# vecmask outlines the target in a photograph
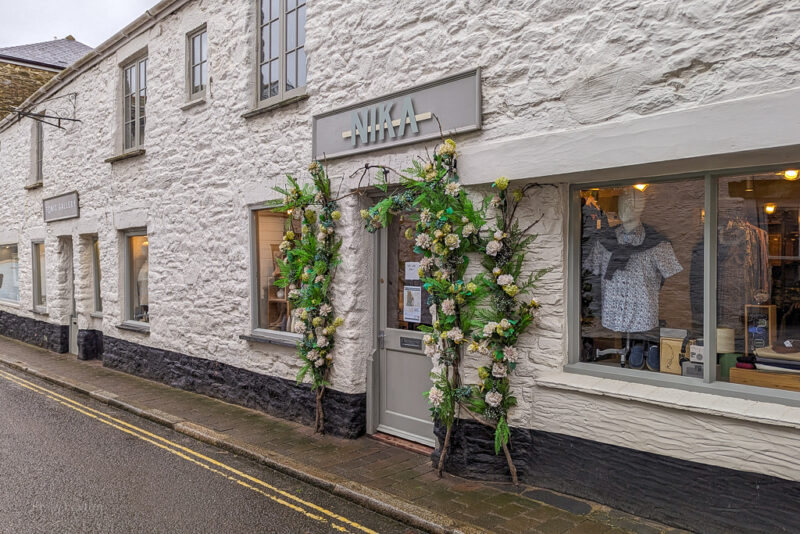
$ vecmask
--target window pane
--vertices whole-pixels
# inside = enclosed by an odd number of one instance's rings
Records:
[[[279,62],[277,59],[270,62],[270,74],[272,81],[270,85],[270,96],[274,96],[278,95],[279,91]]]
[[[800,390],[800,183],[796,182],[797,171],[785,171],[721,178],[719,182],[717,269],[717,380],[767,387]]]
[[[287,50],[293,50],[297,45],[296,39],[297,35],[296,29],[296,13],[297,12],[293,11],[287,14],[286,23],[286,44]]]
[[[130,148],[135,145],[134,139],[135,141],[135,130],[136,122],[132,121],[125,124],[124,128],[125,132],[125,148]]]
[[[278,19],[280,14],[279,5],[279,1],[277,0],[271,0],[271,19]]]
[[[260,15],[262,23],[269,20],[270,17],[269,8],[271,0],[261,0],[260,4],[261,8],[260,11]]]
[[[298,46],[303,46],[305,42],[305,27],[306,9],[305,5],[304,5],[297,9],[298,16],[297,23],[298,38],[297,41]]]
[[[581,247],[581,360],[599,365],[627,367],[644,371],[703,377],[703,369],[682,365],[682,358],[689,358],[692,344],[702,344],[703,326],[703,265],[704,183],[702,179],[644,185],[585,189],[580,191],[582,216]]]
[[[280,50],[279,45],[280,32],[279,27],[279,22],[277,21],[270,24],[271,31],[270,38],[270,51],[269,58],[274,59],[278,58]]]
[[[297,1],[295,0],[287,0],[287,10],[290,10],[295,8],[297,3]]]
[[[127,267],[129,274],[129,293],[131,301],[129,305],[129,318],[136,321],[149,322],[148,278],[149,268],[149,242],[147,236],[132,236],[128,238],[129,254],[129,263]]]
[[[140,91],[145,89],[147,86],[147,79],[146,75],[147,59],[145,59],[139,62],[139,78],[138,82]]]
[[[0,245],[0,299],[11,301],[19,301],[19,280],[18,278],[19,268],[18,245],[13,244],[9,245]]]
[[[298,56],[298,68],[297,66],[298,72],[297,71],[298,80],[298,87],[302,87],[306,85],[306,57],[305,53],[304,48],[300,48],[297,52]]]
[[[409,240],[404,237],[406,230],[415,226],[415,222],[405,215],[393,219],[386,232],[387,240],[387,292],[386,307],[387,327],[408,330],[419,330],[419,326],[432,326],[432,318],[428,301],[428,294],[417,274],[419,268],[418,264],[423,258],[423,254],[417,254],[414,250],[414,242]]]
[[[94,238],[92,245],[93,278],[94,300],[94,311],[98,312],[102,312],[102,301],[100,288],[102,279],[100,265],[100,260],[99,241]]]
[[[261,32],[260,62],[265,62],[270,56],[270,52],[269,45],[270,47],[269,32],[270,26],[269,24],[262,27]]]
[[[45,257],[45,248],[43,243],[38,243],[33,245],[34,276],[34,305],[38,307],[46,307],[46,280]]]
[[[204,62],[200,64],[200,79],[201,89],[207,85],[208,75],[208,62],[204,61]]]
[[[287,77],[286,84],[286,90],[288,91],[294,89],[296,86],[296,53],[292,52],[286,55],[286,73]]]
[[[207,31],[203,31],[201,34],[201,52],[199,60],[203,62],[207,60],[208,51],[207,36]]]
[[[201,56],[202,52],[201,47],[201,38],[200,33],[192,38],[192,65],[195,65],[201,61]]]
[[[200,65],[197,65],[192,68],[192,92],[194,93],[202,90],[202,85],[201,80],[202,74]]]
[[[289,331],[292,325],[291,308],[287,298],[287,290],[276,286],[275,282],[279,277],[280,269],[276,261],[283,256],[280,247],[286,227],[288,216],[274,213],[268,210],[255,211],[256,227],[256,245],[258,262],[257,269],[257,303],[258,313],[257,324],[259,328],[283,331]]]
[[[140,119],[139,124],[139,139],[138,143],[139,145],[143,145],[145,140],[145,124],[146,120],[144,116],[143,115]]]

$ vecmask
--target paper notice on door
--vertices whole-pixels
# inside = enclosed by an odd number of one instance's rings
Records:
[[[405,262],[405,280],[407,281],[420,280],[419,274],[420,262]]]
[[[404,321],[417,323],[421,322],[422,298],[422,288],[418,286],[404,286],[403,292],[404,298],[403,317]]]

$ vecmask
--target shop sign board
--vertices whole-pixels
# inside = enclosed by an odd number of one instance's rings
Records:
[[[79,217],[79,199],[77,191],[72,192],[49,198],[43,200],[43,217],[45,222],[51,222]]]
[[[313,158],[317,160],[332,159],[380,149],[439,138],[442,134],[449,135],[481,129],[481,109],[480,68],[378,98],[313,116]]]

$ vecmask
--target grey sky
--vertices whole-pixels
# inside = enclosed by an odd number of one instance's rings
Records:
[[[62,38],[72,34],[79,42],[95,47],[141,15],[147,9],[158,3],[158,0],[0,0],[0,47],[12,46],[50,40],[55,37]]]

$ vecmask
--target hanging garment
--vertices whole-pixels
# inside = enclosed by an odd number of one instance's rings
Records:
[[[641,224],[629,232],[625,232],[622,226],[612,230],[611,239],[608,233],[597,240],[591,252],[585,259],[583,267],[602,278],[602,310],[601,323],[605,328],[619,332],[644,332],[658,327],[659,293],[664,280],[682,271],[671,244],[655,230]]]

